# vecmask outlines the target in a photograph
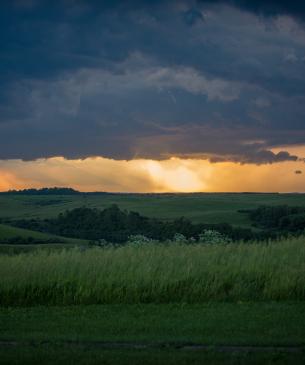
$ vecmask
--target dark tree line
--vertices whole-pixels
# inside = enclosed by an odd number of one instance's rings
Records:
[[[52,188],[44,188],[38,189],[30,188],[32,189],[14,190],[10,190],[6,192],[5,192],[1,194],[28,195],[72,195],[81,194],[80,192],[71,188],[65,188],[56,187]]]
[[[250,219],[253,221],[253,225],[259,228],[271,231],[276,231],[282,233],[294,233],[299,234],[304,232],[305,226],[305,207],[293,207],[285,205],[279,206],[262,206],[252,210],[244,211],[249,214]]]
[[[24,245],[29,244],[27,245],[38,244],[45,244],[62,243],[66,243],[66,241],[62,239],[56,238],[49,238],[45,239],[37,238],[30,236],[29,237],[17,236],[19,235],[8,238],[4,238],[0,239],[0,244],[17,244]]]
[[[149,238],[162,241],[173,239],[176,233],[182,234],[187,238],[191,238],[198,239],[199,235],[205,230],[210,229],[215,230],[228,237],[234,241],[272,238],[276,237],[272,233],[260,232],[255,232],[249,229],[234,227],[227,223],[217,224],[195,224],[183,217],[172,221],[163,221],[156,219],[143,216],[136,212],[122,211],[117,205],[113,205],[103,210],[93,209],[83,207],[74,209],[60,214],[57,218],[40,220],[42,219],[19,220],[10,223],[18,227],[49,233],[62,236],[92,240],[98,240],[103,239],[109,242],[119,243],[123,243],[127,241],[129,236],[141,234]]]

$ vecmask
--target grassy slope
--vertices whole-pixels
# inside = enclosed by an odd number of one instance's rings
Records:
[[[2,224],[0,224],[0,244],[2,239],[3,240],[13,238],[18,236],[24,238],[32,237],[38,240],[44,241],[50,239],[54,239],[55,241],[57,237],[59,242],[63,241],[66,243],[68,243],[76,245],[81,244],[85,244],[86,240],[77,239],[62,237],[40,232],[14,227],[8,225]],[[1,252],[1,248],[3,247],[0,247],[0,254]]]
[[[36,239],[46,240],[47,239],[54,237],[52,235],[39,232],[10,226],[8,225],[0,224],[0,242],[2,238],[3,239],[7,239],[12,238],[18,236],[25,238],[32,237]]]
[[[104,208],[111,204],[115,203],[124,209],[137,211],[148,216],[166,219],[170,219],[182,216],[188,217],[195,222],[205,222],[209,223],[226,222],[243,226],[249,226],[250,222],[245,214],[238,213],[237,210],[242,209],[250,209],[263,204],[272,205],[288,204],[291,205],[305,205],[305,194],[188,194],[138,195],[118,194],[116,195],[89,195],[71,196],[14,196],[0,195],[0,217],[23,218],[37,217],[42,218],[54,216],[63,211],[84,205],[89,207]],[[53,203],[49,205],[42,204],[53,199]]]
[[[2,305],[57,304],[63,305],[70,304],[133,303],[163,303],[176,302],[201,303],[211,300],[217,301],[230,300],[305,300],[305,242],[304,237],[265,245],[261,243],[255,244],[205,245],[159,245],[129,246],[117,248],[95,248],[84,251],[74,250],[47,253],[43,252],[12,256],[0,256],[0,300]]]

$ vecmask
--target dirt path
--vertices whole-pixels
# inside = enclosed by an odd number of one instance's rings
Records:
[[[4,340],[0,340],[0,347],[25,346],[37,347],[45,345],[56,345],[88,347],[92,347],[104,349],[170,349],[194,351],[202,350],[220,352],[243,352],[247,353],[252,352],[274,352],[297,353],[305,353],[305,346],[258,346],[246,345],[242,346],[238,345],[208,345],[196,343],[168,342],[155,342],[151,343],[131,342],[116,342],[94,341],[68,341],[70,340],[62,341],[26,341]]]

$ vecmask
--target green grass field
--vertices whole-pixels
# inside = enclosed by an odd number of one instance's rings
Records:
[[[0,241],[4,239],[13,238],[17,236],[19,236],[25,238],[32,237],[36,239],[37,239],[45,240],[53,237],[55,237],[48,234],[43,233],[35,231],[28,230],[10,226],[8,225],[0,224]]]
[[[305,352],[288,352],[296,346],[305,348],[305,237],[274,242],[220,245],[187,245],[177,244],[97,248],[91,248],[79,240],[69,240],[69,243],[24,245],[0,244],[0,364],[114,364],[118,365],[157,364],[305,364]],[[114,203],[123,209],[137,211],[146,216],[168,219],[184,216],[195,222],[217,223],[225,222],[240,226],[249,227],[251,223],[245,214],[238,213],[238,209],[250,209],[262,205],[305,205],[305,194],[185,194],[139,195],[110,195],[51,196],[34,196],[0,195],[0,218],[51,218],[68,209],[85,206],[102,209]],[[49,235],[0,224],[0,239],[18,236],[45,239]],[[186,343],[204,344],[208,348],[195,350],[183,348]],[[248,345],[255,350],[241,350]],[[239,350],[225,347],[242,346]],[[283,351],[277,347],[284,346],[288,351]]]
[[[80,365],[176,365],[256,365],[260,364],[267,365],[304,365],[304,355],[299,353],[265,352],[234,353],[209,351],[191,351],[171,349],[160,349],[156,348],[148,350],[138,349],[100,349],[96,346],[87,344],[78,346],[71,345],[53,344],[46,343],[38,346],[37,345],[7,346],[0,348],[0,365],[7,365]]]
[[[49,234],[20,228],[14,227],[8,225],[0,224],[0,254],[14,254],[18,253],[27,252],[40,249],[45,250],[61,249],[66,248],[79,247],[86,247],[89,241],[85,240],[71,238],[56,236]],[[16,238],[17,237],[24,239],[32,238],[38,241],[34,244],[25,244],[3,243],[7,240]],[[47,243],[48,239],[52,241],[52,243]]]
[[[305,346],[305,304],[292,302],[280,303],[273,302],[263,303],[213,303],[197,305],[177,305],[173,304],[153,305],[106,305],[92,306],[7,308],[0,308],[0,364],[7,364],[162,364],[270,364],[302,364],[304,359],[303,353],[289,353],[277,350],[278,346],[285,348]],[[205,350],[188,350],[185,346],[193,343],[206,345]],[[257,346],[272,347],[271,351],[256,350]],[[252,350],[240,351],[246,346],[251,346]],[[238,351],[235,346],[241,346]],[[230,347],[225,350],[224,345]],[[229,348],[233,345],[235,350]]]
[[[225,222],[240,226],[248,227],[251,223],[246,214],[238,213],[238,209],[250,209],[262,205],[279,205],[286,204],[294,206],[305,206],[305,194],[220,194],[209,193],[211,194],[197,193],[199,194],[152,194],[148,195],[138,194],[81,195],[73,196],[40,196],[0,195],[0,218],[29,218],[33,217],[40,218],[53,217],[66,210],[82,206],[94,207],[102,209],[114,203],[123,209],[136,211],[146,216],[167,219],[171,219],[184,216],[190,219],[195,223],[221,223]]]
[[[220,345],[237,345],[276,346],[305,345],[305,302],[267,302],[227,303],[211,302],[194,305],[178,304],[90,305],[57,307],[51,306],[38,306],[25,308],[19,307],[0,307],[0,319],[1,325],[0,340],[37,341],[49,341],[53,343],[63,341],[77,341],[88,342],[92,341],[141,343],[199,343],[213,346]]]
[[[130,245],[117,248],[95,248],[82,251],[78,249],[47,252],[41,251],[11,256],[0,256],[0,305],[68,304],[129,303],[167,303],[171,302],[188,303],[200,303],[208,301],[291,300],[305,300],[305,241],[303,237],[268,244],[259,243],[218,245],[152,244],[138,246]]]

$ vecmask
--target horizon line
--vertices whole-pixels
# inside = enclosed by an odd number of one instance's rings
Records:
[[[180,192],[178,191],[174,192],[170,191],[166,192],[131,192],[115,191],[117,192],[99,190],[101,191],[85,191],[77,190],[73,188],[69,187],[43,187],[41,188],[29,188],[17,190],[18,189],[13,189],[2,191],[0,191],[0,194],[26,194],[31,195],[31,191],[33,195],[47,195],[49,192],[43,190],[48,190],[54,194],[54,190],[66,190],[66,195],[68,195],[68,191],[70,191],[70,195],[85,194],[94,194],[125,195],[123,194],[130,195],[178,195],[206,194],[305,194],[305,190],[304,192],[293,191],[289,192],[284,192],[274,191],[270,192],[266,191],[238,191],[240,192],[232,191],[206,191]],[[57,195],[65,195],[65,192],[60,193]]]

